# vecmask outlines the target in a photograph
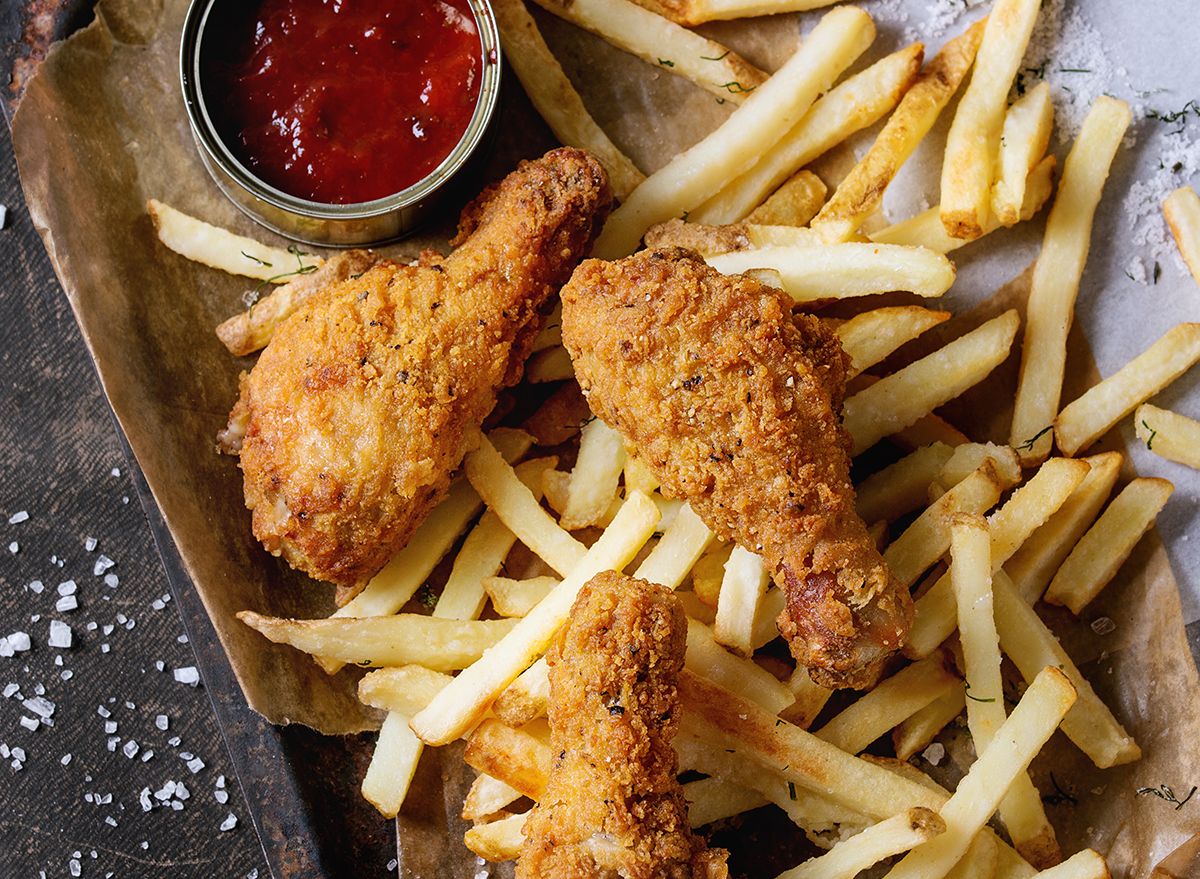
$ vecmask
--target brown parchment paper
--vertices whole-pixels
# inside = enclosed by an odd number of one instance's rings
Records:
[[[300,653],[268,643],[232,617],[244,608],[283,616],[319,617],[332,610],[331,591],[299,576],[261,550],[251,536],[235,462],[216,455],[213,439],[235,396],[237,374],[253,361],[230,358],[211,329],[239,308],[247,283],[188,262],[158,245],[143,206],[150,196],[242,233],[273,240],[224,200],[196,158],[177,87],[177,52],[185,0],[101,0],[96,22],[53,50],[32,81],[14,121],[13,138],[28,202],[98,368],[102,382],[252,707],[276,723],[300,722],[331,734],[357,732],[378,723],[353,697],[354,669],[329,679]],[[1200,833],[1200,797],[1181,810],[1134,789],[1168,784],[1182,796],[1200,780],[1200,684],[1185,639],[1177,587],[1161,544],[1152,535],[1082,621],[1046,612],[1082,668],[1146,752],[1142,762],[1101,773],[1059,735],[1034,766],[1043,791],[1052,789],[1048,773],[1078,801],[1049,806],[1066,852],[1090,845],[1108,854],[1115,876],[1143,877],[1175,851],[1159,875],[1187,877]],[[699,90],[538,12],[546,36],[601,124],[642,168],[651,171],[715,126],[732,109]],[[402,876],[471,876],[477,863],[461,844],[460,798],[471,776],[450,748],[424,760],[398,827]],[[501,177],[521,158],[540,154],[555,143],[510,76],[504,85],[495,146],[482,178]],[[766,69],[775,69],[795,46],[799,31],[795,16],[713,26],[712,33]],[[947,416],[978,435],[1003,440],[1007,414],[995,402],[1010,399],[1016,371],[1013,358],[987,384],[946,409]],[[1027,272],[974,313],[965,314],[899,355],[899,360],[968,328],[1003,306],[1022,303],[1028,284]],[[1085,340],[1074,333],[1066,399],[1096,378]],[[451,216],[391,250],[406,255],[445,242]],[[1117,621],[1116,631],[1100,637],[1086,624],[1101,615]]]

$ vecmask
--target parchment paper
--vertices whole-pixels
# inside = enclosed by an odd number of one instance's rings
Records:
[[[250,705],[276,723],[302,722],[329,733],[357,732],[377,723],[353,698],[354,669],[330,680],[300,653],[269,644],[232,617],[245,608],[284,616],[317,617],[331,610],[330,591],[291,572],[252,540],[235,462],[215,454],[213,439],[234,400],[237,374],[252,362],[232,359],[211,334],[215,324],[239,309],[246,283],[189,263],[158,245],[143,206],[153,196],[225,227],[272,241],[221,197],[195,156],[176,83],[178,37],[186,3],[101,0],[97,22],[54,50],[30,85],[14,123],[14,143],[31,209],[98,367],[101,379],[229,656]],[[1108,853],[1116,876],[1144,876],[1174,850],[1182,864],[1200,830],[1200,797],[1182,810],[1134,790],[1166,783],[1182,795],[1200,781],[1200,684],[1185,641],[1178,589],[1163,545],[1152,535],[1081,622],[1060,614],[1048,615],[1089,677],[1147,753],[1141,763],[1098,772],[1060,735],[1037,764],[1079,801],[1050,807],[1067,852],[1088,844]],[[600,122],[643,169],[651,171],[716,125],[732,109],[705,93],[538,12],[544,32]],[[1197,292],[1175,266],[1164,265],[1159,285],[1141,290],[1119,281],[1126,231],[1117,196],[1103,203],[1072,341],[1066,400],[1096,378],[1087,341],[1096,348],[1102,374],[1108,374],[1176,321],[1197,317]],[[461,847],[461,791],[468,776],[453,753],[425,760],[398,828],[404,876],[474,875],[476,860]],[[1028,274],[1007,285],[1035,255],[1041,227],[1036,221],[954,254],[961,273],[947,305],[965,315],[938,331],[938,339],[960,333],[982,314],[1023,298]],[[1114,45],[1136,82],[1135,58],[1160,83],[1200,95],[1187,46],[1151,33],[1144,44],[1128,35],[1177,26],[1193,13],[1185,2],[1156,4],[1166,15],[1130,17],[1134,5],[1098,0],[1087,6],[1105,26],[1124,28]],[[521,157],[538,155],[554,143],[511,77],[505,81],[497,143],[484,177],[501,177]],[[1195,609],[1197,547],[1185,540],[1195,521],[1196,475],[1132,449],[1138,470],[1172,477],[1179,487],[1163,523]],[[712,33],[767,69],[778,67],[815,15],[711,26]],[[993,402],[1010,396],[1016,361],[945,414],[965,426],[1004,441],[1006,421]],[[924,4],[883,0],[866,4],[880,25],[880,39],[860,66],[901,45]],[[936,197],[936,164],[939,133],[911,165],[890,202]],[[1110,188],[1122,187],[1154,167],[1154,133],[1119,158]],[[393,249],[404,255],[445,240],[445,222]],[[1194,379],[1169,394],[1168,404],[1185,409],[1198,403]],[[1117,621],[1116,631],[1100,637],[1087,624],[1101,615]],[[1187,876],[1191,867],[1172,865],[1170,875]]]

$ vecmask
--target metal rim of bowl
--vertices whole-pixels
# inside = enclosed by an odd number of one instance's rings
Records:
[[[266,183],[244,166],[220,138],[204,103],[199,72],[201,39],[211,11],[219,0],[191,0],[185,19],[181,43],[179,75],[187,114],[193,134],[211,162],[215,163],[246,192],[280,210],[317,220],[348,221],[380,217],[420,203],[450,181],[469,160],[483,141],[498,104],[502,65],[499,32],[489,0],[467,0],[476,22],[481,42],[482,78],[474,113],[464,133],[450,154],[428,175],[400,192],[367,202],[340,204],[324,203],[296,197]]]

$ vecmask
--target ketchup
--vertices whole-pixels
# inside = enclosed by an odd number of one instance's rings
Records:
[[[395,194],[427,176],[452,152],[469,125],[479,96],[482,48],[476,21],[466,0],[262,0],[258,3],[236,0],[215,4],[201,45],[201,86],[207,109],[224,144],[256,177],[291,195],[324,203],[347,204],[373,200]]]

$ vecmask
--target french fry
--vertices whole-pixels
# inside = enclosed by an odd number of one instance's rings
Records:
[[[654,492],[659,486],[659,481],[642,459],[637,457],[631,450],[627,448],[624,474],[625,490],[627,494],[634,491],[641,491],[647,494]]]
[[[715,610],[704,602],[692,591],[681,591],[676,593],[677,598],[684,610],[687,617],[694,619],[711,628],[715,621]]]
[[[1173,191],[1164,202],[1163,208],[1165,218],[1175,240],[1181,255],[1195,280],[1200,284],[1200,196],[1190,187],[1185,186]]]
[[[379,259],[370,251],[355,249],[336,253],[313,271],[295,274],[266,295],[257,299],[249,309],[222,322],[216,329],[217,336],[231,353],[237,356],[245,356],[266,346],[278,326],[317,291],[365,272]]]
[[[1172,328],[1144,352],[1107,379],[1094,386],[1062,410],[1054,422],[1055,437],[1064,454],[1072,455],[1089,446],[1138,405],[1160,391],[1185,372],[1200,359],[1200,323],[1183,323]]]
[[[499,615],[505,617],[523,617],[558,584],[557,578],[546,576],[522,580],[494,576],[483,578],[482,587],[492,601],[492,606]]]
[[[674,590],[679,586],[712,540],[714,535],[686,502],[650,554],[638,567],[634,576],[640,579],[666,586]]]
[[[1134,420],[1136,436],[1148,449],[1163,458],[1195,468],[1200,469],[1200,422],[1174,412],[1156,407],[1147,403],[1139,406],[1135,413]]]
[[[491,862],[499,862],[515,859],[519,854],[524,842],[523,828],[527,814],[514,814],[488,823],[476,824],[467,830],[464,835],[464,844],[468,849],[479,857]]]
[[[1103,857],[1092,849],[1084,849],[1062,863],[1042,871],[1036,874],[1036,879],[1112,879],[1107,866]]]
[[[423,744],[409,729],[407,716],[395,712],[389,712],[383,721],[371,760],[361,785],[361,793],[384,817],[395,818],[403,804],[423,750]]]
[[[543,657],[532,664],[513,681],[497,698],[493,704],[492,710],[504,723],[514,727],[523,726],[536,718],[546,716],[550,694],[549,672],[547,660]]]
[[[469,737],[463,758],[470,767],[499,779],[524,795],[536,800],[544,793],[551,762],[551,752],[548,744],[525,731],[516,729],[490,718],[484,720]]]
[[[496,575],[516,540],[515,536],[492,510],[487,510],[464,541],[447,580],[432,612],[433,617],[452,619],[477,619],[482,611],[487,599],[483,586],[484,579]],[[540,500],[543,474],[557,463],[557,457],[545,457],[521,463],[514,468],[517,478],[533,492],[535,500]]]
[[[955,513],[985,513],[998,502],[1002,493],[1014,483],[1001,479],[992,461],[985,461],[980,467],[930,505],[885,551],[884,559],[893,576],[906,588],[911,587],[919,577],[944,555],[951,542],[951,519]]]
[[[923,54],[923,46],[914,44],[887,56],[865,70],[848,78],[815,102],[809,112],[768,148],[764,142],[756,152],[753,164],[731,180],[729,174],[721,179],[720,191],[688,214],[693,221],[718,225],[738,221],[748,214],[766,197],[797,171],[857,132],[873,124],[895,107],[918,72]]]
[[[150,199],[146,206],[160,242],[170,249],[188,259],[231,274],[257,279],[268,283],[283,284],[298,276],[313,273],[324,263],[323,258],[300,250],[294,245],[286,249],[272,247],[197,219],[155,199]]]
[[[734,544],[713,542],[709,548],[697,561],[691,571],[693,590],[702,602],[715,609],[719,603],[719,595],[724,573],[724,567],[734,548]]]
[[[616,496],[625,461],[625,444],[620,434],[599,419],[594,419],[583,426],[576,465],[571,474],[567,502],[560,519],[560,527],[572,531],[596,524],[602,518]]]
[[[988,525],[981,515],[959,514],[954,517],[951,546],[951,576],[956,603],[960,644],[962,648],[968,725],[978,753],[985,753],[1005,721],[1000,652],[993,607],[991,551]],[[1048,866],[1062,860],[1053,827],[1049,824],[1038,792],[1025,771],[1017,774],[999,806],[1000,815],[1018,851],[1037,866]]]
[[[531,491],[518,477],[485,436],[477,449],[467,454],[464,460],[464,472],[473,487],[488,506],[518,539],[559,573],[565,575],[578,565],[587,552],[587,548],[558,525],[541,506]]]
[[[910,451],[930,444],[939,443],[954,447],[970,442],[969,437],[945,420],[934,413],[930,413],[920,418],[911,425],[895,433],[890,439],[900,448]]]
[[[986,460],[991,462],[1005,490],[1021,481],[1021,469],[1018,457],[1010,447],[988,443],[966,443],[955,448],[953,453],[930,486],[929,493],[931,503],[969,476],[983,465]]]
[[[915,848],[887,874],[886,879],[926,879],[943,876],[963,857],[975,836],[985,825],[1014,778],[1025,770],[1076,700],[1075,690],[1065,675],[1056,668],[1047,667],[1037,676],[989,746],[980,755],[939,813],[947,828],[945,833]]]
[[[941,177],[941,218],[947,233],[953,237],[971,239],[979,237],[990,210],[991,190],[1009,90],[1024,55],[1039,10],[1040,0],[997,0],[988,18],[976,56],[971,80],[959,104],[948,135]]]
[[[689,618],[685,659],[685,668],[715,684],[727,688],[736,688],[739,693],[774,714],[793,702],[794,698],[788,687],[777,679],[768,671],[750,660],[735,655],[724,648],[715,639],[712,630],[698,621]]]
[[[846,374],[848,380],[878,363],[909,341],[950,318],[949,312],[931,310],[915,306],[897,306],[876,309],[864,312],[839,325],[835,332],[851,362]]]
[[[935,352],[884,378],[845,401],[843,423],[852,440],[852,454],[856,455],[876,444],[879,440],[908,426],[981,381],[1007,357],[1019,323],[1018,313],[1011,309]]]
[[[943,657],[935,655],[908,666],[880,683],[834,717],[815,733],[818,737],[835,745],[848,753],[857,754],[904,720],[952,690],[962,686],[958,677],[946,669]]]
[[[1025,485],[1015,491],[1004,505],[991,517],[990,525],[993,570],[1004,564],[1029,535],[1058,510],[1087,474],[1089,467],[1084,461],[1058,458],[1047,461]],[[915,603],[916,614],[908,643],[903,650],[911,658],[921,658],[933,652],[954,630],[956,613],[953,589],[949,575],[944,575]]]
[[[908,90],[866,154],[842,182],[811,224],[825,242],[832,243],[849,240],[867,218],[879,209],[888,186],[933,125],[971,67],[982,36],[985,21],[979,21],[952,40],[926,65]]]
[[[1113,160],[1132,116],[1126,103],[1103,96],[1094,103],[1067,158],[1056,200],[1048,217],[1041,250],[1031,283],[1010,444],[1019,451],[1024,465],[1039,463],[1049,455],[1052,443],[1048,430],[1058,413],[1065,365],[1067,336],[1073,319],[1074,306],[1089,250],[1094,216]]]
[[[697,207],[704,200],[716,192],[732,172],[749,167],[763,149],[777,142],[803,117],[819,94],[868,47],[874,37],[874,26],[868,14],[854,7],[839,7],[827,13],[784,66],[759,87],[719,128],[646,179],[609,218],[594,247],[593,256],[610,259],[624,257],[635,250],[644,232],[651,226]]]
[[[870,241],[924,247],[939,253],[947,254],[971,243],[971,241],[950,236],[940,221],[940,206],[935,206],[908,219],[901,221],[869,234]],[[1054,155],[1047,155],[1036,165],[1027,178],[1020,215],[1021,221],[1027,221],[1037,214],[1049,199],[1053,190],[1056,161]],[[1003,227],[993,214],[989,214],[983,226],[983,236],[987,235]]]
[[[464,801],[462,816],[463,820],[478,821],[483,820],[499,812],[522,796],[521,792],[504,782],[482,772],[474,781]]]
[[[659,518],[658,509],[646,495],[634,492],[626,501],[612,523],[556,588],[525,617],[487,655],[485,662],[477,662],[466,669],[421,712],[412,718],[413,730],[428,744],[444,744],[455,739],[479,720],[495,697],[541,654],[566,618],[580,590],[596,574],[604,570],[621,570],[650,537]]]
[[[953,283],[956,274],[952,263],[942,255],[922,249],[854,242],[832,245],[770,246],[707,256],[707,263],[725,274],[737,274],[752,269],[771,269],[779,273],[784,290],[798,302],[855,297],[900,290],[926,297],[940,297]]]
[[[953,448],[941,442],[919,448],[905,457],[870,476],[856,487],[856,504],[860,517],[867,521],[893,521],[924,505],[927,501],[928,489],[953,454]]]
[[[1109,452],[1083,459],[1090,467],[1088,474],[1057,512],[1030,536],[1005,565],[1005,569],[1024,600],[1031,604],[1040,599],[1052,577],[1102,509],[1116,482],[1123,459],[1121,453]]]
[[[993,587],[996,624],[1002,650],[1012,660],[1026,681],[1031,681],[1041,668],[1051,665],[1061,668],[1078,692],[1078,700],[1062,723],[1063,732],[1101,769],[1140,760],[1141,750],[1084,678],[1052,632],[1047,628],[1033,608],[1022,600],[1003,571],[997,571],[993,579]]]
[[[833,691],[814,682],[805,667],[798,665],[786,684],[794,695],[794,702],[779,713],[781,717],[803,729],[808,729],[818,716],[830,697]]]
[[[537,352],[530,357],[526,364],[524,376],[525,380],[533,384],[540,384],[570,380],[574,378],[573,366],[568,353],[560,344]]]
[[[637,0],[640,4],[688,27],[711,21],[743,18],[815,9],[830,5],[836,0]]]
[[[1053,106],[1051,102],[1049,83],[1042,82],[1011,105],[1005,115],[991,199],[992,213],[1003,226],[1013,226],[1020,220],[1027,178],[1046,153],[1053,127]]]
[[[1129,483],[1117,496],[1094,524],[1075,545],[1052,580],[1044,596],[1046,603],[1067,606],[1076,616],[1095,598],[1112,579],[1145,533],[1149,530],[1174,490],[1173,484],[1167,480],[1154,478],[1138,478]]]
[[[994,840],[985,834],[977,834],[971,841],[964,856],[945,874],[945,879],[996,879],[998,863],[998,850]]]
[[[955,688],[932,702],[898,725],[892,732],[892,740],[897,759],[905,761],[926,748],[944,728],[962,713],[965,707],[965,689]]]
[[[418,665],[406,665],[380,669],[367,673],[359,682],[358,697],[365,704],[383,710],[410,716],[424,708],[452,679],[449,675]]]
[[[709,777],[684,784],[684,793],[688,803],[689,824],[693,827],[700,827],[765,805],[769,802],[762,794],[718,778]]]
[[[760,602],[756,614],[752,634],[752,646],[755,651],[781,636],[776,622],[785,605],[785,596],[782,589],[774,588],[768,590]]]
[[[543,9],[597,35],[621,49],[640,58],[658,69],[683,77],[723,99],[740,103],[767,79],[767,75],[724,46],[627,0],[535,0]]]
[[[241,611],[236,617],[275,643],[285,643],[314,656],[325,657],[341,662],[374,667],[419,664],[438,671],[448,671],[465,668],[478,660],[488,648],[495,644],[514,628],[515,622],[508,620],[485,621],[440,619],[418,614],[402,614],[382,617],[293,620],[264,616],[251,611]]]
[[[589,114],[582,100],[544,40],[522,0],[496,0],[493,7],[505,57],[509,62],[536,109],[562,143],[587,150],[593,154],[607,172],[613,192],[621,199],[626,198],[646,178],[608,137]]]
[[[769,584],[769,576],[761,557],[738,546],[733,549],[726,563],[713,631],[716,641],[741,656],[750,656],[753,651],[752,640],[754,622],[757,610]]]
[[[745,218],[747,223],[767,226],[776,225],[798,227],[806,226],[822,207],[828,189],[818,176],[809,170],[802,169],[791,176]]]
[[[780,874],[778,879],[854,879],[859,873],[892,856],[905,852],[945,831],[946,825],[936,813],[917,806],[884,820],[838,843],[828,852]]]

